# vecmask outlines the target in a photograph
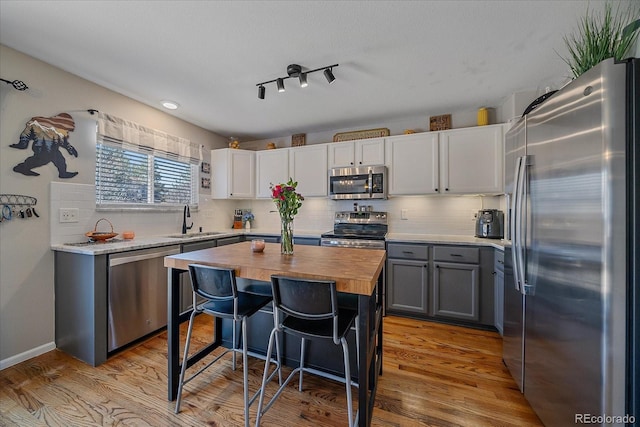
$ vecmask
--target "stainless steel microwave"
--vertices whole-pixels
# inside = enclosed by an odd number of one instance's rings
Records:
[[[334,168],[329,170],[329,197],[332,199],[387,199],[387,171],[385,166],[381,165],[379,166],[367,166],[343,168]]]

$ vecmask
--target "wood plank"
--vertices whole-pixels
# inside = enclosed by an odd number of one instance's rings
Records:
[[[182,412],[177,415],[173,413],[174,403],[166,400],[167,366],[167,332],[161,332],[155,336],[110,358],[105,364],[95,368],[56,350],[0,371],[0,426],[97,426],[117,424],[143,426],[171,425],[190,426],[243,426],[242,380],[241,357],[236,371],[231,370],[230,355],[184,387]],[[384,371],[380,377],[372,422],[374,426],[542,426],[501,361],[502,343],[498,333],[392,316],[384,317]],[[302,393],[297,391],[297,381],[292,381],[271,410],[266,413],[261,425],[285,427],[314,426],[345,426],[347,420],[344,384],[306,374]],[[212,338],[212,319],[208,316],[198,316],[193,337],[194,351]],[[252,392],[260,386],[264,361],[249,357],[249,387]],[[186,331],[186,322],[181,327],[181,341],[183,345]],[[267,397],[275,391],[275,381],[267,388]],[[251,409],[251,424],[255,422],[255,404]],[[358,401],[354,388],[354,405]]]

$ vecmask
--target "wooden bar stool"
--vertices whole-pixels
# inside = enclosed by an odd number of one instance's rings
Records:
[[[226,354],[232,353],[232,369],[236,370],[236,353],[242,352],[245,426],[249,427],[249,407],[259,395],[259,390],[249,400],[248,381],[248,370],[247,365],[248,355],[265,359],[267,366],[273,361],[271,357],[263,357],[247,350],[247,331],[246,320],[272,301],[273,297],[238,291],[234,268],[220,268],[202,265],[190,264],[189,270],[193,291],[194,309],[190,317],[178,390],[175,413],[180,413],[181,397],[184,385],[193,379]],[[191,338],[195,316],[200,313],[204,313],[216,317],[232,319],[232,348],[225,351],[194,374],[185,380],[185,376]],[[236,323],[241,321],[241,329],[242,349],[237,349],[236,330]],[[280,354],[279,345],[276,344],[277,361],[275,363],[277,367],[276,372],[280,373]],[[196,294],[205,299],[203,303],[196,306]],[[267,356],[272,354],[270,349]]]
[[[269,410],[283,390],[296,373],[300,372],[299,385],[299,391],[302,391],[302,382],[303,372],[319,374],[317,370],[305,367],[304,362],[305,343],[307,339],[315,340],[332,341],[335,345],[342,346],[345,372],[344,379],[331,375],[322,375],[345,383],[346,389],[349,426],[353,426],[357,420],[358,413],[353,417],[349,352],[346,336],[357,318],[357,314],[355,310],[339,307],[335,281],[305,280],[297,278],[273,275],[271,279],[274,307],[274,314],[275,326],[270,335],[267,354],[271,353],[273,344],[280,332],[297,336],[301,338],[301,345],[300,366],[292,371],[263,409],[266,385],[270,381],[274,374],[269,375],[269,363],[265,364],[257,412],[256,427],[259,426],[262,415]]]

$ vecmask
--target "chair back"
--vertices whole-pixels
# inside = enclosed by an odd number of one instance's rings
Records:
[[[315,320],[331,319],[338,316],[337,294],[335,281],[331,281],[309,280],[275,275],[271,277],[274,303],[275,308],[285,313],[302,319]]]
[[[189,270],[193,292],[209,300],[231,300],[237,297],[238,293],[235,274],[235,270],[231,268],[222,268],[193,264],[189,264]]]

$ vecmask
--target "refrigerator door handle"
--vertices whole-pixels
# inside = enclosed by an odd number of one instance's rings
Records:
[[[518,157],[515,161],[514,190],[511,202],[511,213],[512,217],[510,223],[512,243],[513,248],[512,252],[512,257],[514,281],[514,285],[516,290],[520,291],[520,287],[518,269],[518,235],[517,231],[519,227],[520,215],[518,209],[518,205],[520,189],[519,179],[520,175],[521,163],[522,158]]]
[[[527,295],[527,289],[526,272],[525,268],[526,264],[526,235],[525,235],[527,224],[526,225],[527,215],[527,189],[529,156],[525,155],[520,158],[519,182],[520,190],[518,196],[518,227],[516,231],[518,238],[517,258],[519,263],[517,265],[518,279],[521,294]]]

